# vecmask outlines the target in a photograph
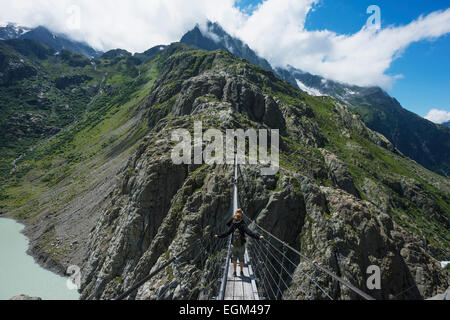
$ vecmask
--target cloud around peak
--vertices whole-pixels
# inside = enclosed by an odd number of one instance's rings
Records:
[[[131,0],[126,2],[117,0],[100,1],[82,0],[75,1],[71,0],[0,0],[0,22],[12,21],[29,26],[45,25],[54,31],[68,34],[77,40],[85,41],[97,49],[106,50],[117,48],[123,48],[133,52],[141,52],[153,46],[179,41],[183,34],[194,27],[197,23],[202,24],[208,20],[217,22],[229,33],[240,38],[275,66],[284,66],[288,64],[313,74],[317,74],[330,79],[360,85],[378,85],[388,89],[399,75],[390,75],[386,74],[393,61],[401,56],[402,52],[412,43],[424,40],[432,40],[450,32],[450,9],[434,12],[402,26],[391,26],[377,31],[365,28],[351,35],[345,35],[326,30],[322,31],[306,30],[304,25],[309,15],[316,7],[318,0],[267,0],[249,10],[239,11],[234,0],[211,1],[207,0]],[[73,23],[79,16],[79,28],[73,28]]]

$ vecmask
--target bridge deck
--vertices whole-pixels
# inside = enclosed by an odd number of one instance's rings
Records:
[[[240,267],[238,263],[237,272],[238,276],[234,277],[233,274],[233,265],[231,261],[230,261],[229,265],[227,281],[224,300],[259,300],[259,297],[252,268],[249,262],[248,254],[246,251],[245,258],[245,262],[244,266],[243,275],[240,271]]]

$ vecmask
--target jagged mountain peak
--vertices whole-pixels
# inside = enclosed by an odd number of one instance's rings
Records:
[[[221,49],[226,50],[238,57],[263,68],[270,71],[274,71],[268,61],[260,57],[259,55],[240,39],[232,36],[225,31],[217,22],[208,21],[205,25],[197,25],[183,36],[180,42],[209,51]]]
[[[0,27],[0,40],[25,39],[34,40],[45,44],[57,51],[61,51],[66,50],[71,51],[74,53],[81,54],[89,58],[94,58],[100,56],[103,52],[97,50],[88,45],[87,43],[73,40],[69,36],[62,34],[53,32],[44,26],[40,26],[33,28],[26,27],[13,23],[9,23]]]
[[[4,40],[13,39],[17,38],[32,30],[31,28],[21,26],[15,23],[7,22],[9,23],[0,24],[0,40]]]

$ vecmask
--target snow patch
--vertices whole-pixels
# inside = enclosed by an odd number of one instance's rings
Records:
[[[440,262],[442,267],[443,268],[445,268],[449,263],[450,265],[450,261],[442,261]]]
[[[22,29],[22,31],[21,35],[23,35],[31,31],[31,29]]]
[[[345,88],[347,94],[354,95],[358,94],[358,93],[347,88]]]
[[[317,89],[309,87],[304,84],[300,81],[296,79],[297,84],[301,90],[309,94],[309,95],[316,96],[322,96],[325,94],[323,94]]]

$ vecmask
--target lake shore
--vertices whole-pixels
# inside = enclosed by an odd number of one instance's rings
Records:
[[[67,284],[68,278],[64,277],[64,271],[56,273],[48,268],[46,264],[38,263],[43,261],[32,254],[30,239],[25,235],[26,225],[10,217],[0,216],[0,253],[3,258],[0,262],[0,268],[2,271],[0,275],[0,300],[7,300],[15,296],[22,295],[26,295],[40,297],[45,300],[75,300],[79,298],[78,291],[68,289]]]

